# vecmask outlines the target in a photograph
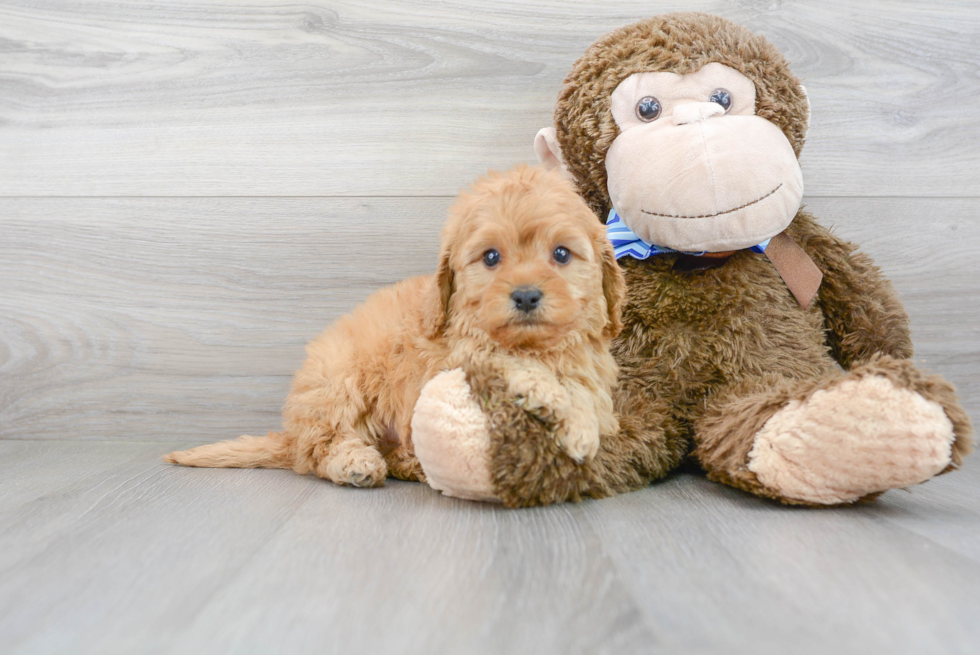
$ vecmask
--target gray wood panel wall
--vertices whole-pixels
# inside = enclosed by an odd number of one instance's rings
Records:
[[[919,359],[957,383],[973,416],[980,414],[980,142],[979,7],[975,0],[927,2],[754,2],[598,2],[354,1],[281,4],[244,0],[98,2],[5,0],[0,5],[0,439],[204,440],[275,428],[292,372],[302,361],[304,342],[379,286],[434,269],[437,233],[454,192],[483,171],[534,159],[530,144],[537,129],[548,124],[562,77],[588,44],[612,28],[661,11],[691,8],[725,15],[767,36],[783,51],[807,86],[814,113],[803,161],[808,207],[845,236],[857,239],[895,281],[912,315]]]

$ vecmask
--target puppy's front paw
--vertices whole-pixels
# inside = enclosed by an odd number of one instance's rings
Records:
[[[388,473],[387,465],[383,457],[377,449],[372,446],[358,444],[354,442],[347,442],[338,445],[335,452],[320,462],[316,471],[319,476],[330,480],[337,484],[358,487],[377,487],[383,485]]]
[[[518,396],[517,404],[524,410],[546,421],[563,421],[567,416],[571,407],[571,401],[567,391],[550,372],[544,372],[529,368],[512,372],[508,377],[508,382],[511,393]]]
[[[572,415],[557,435],[557,441],[564,451],[579,464],[592,460],[597,453],[600,445],[600,431],[598,419]]]

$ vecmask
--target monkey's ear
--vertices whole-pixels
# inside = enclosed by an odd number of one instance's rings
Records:
[[[607,305],[608,321],[603,331],[604,335],[615,338],[620,333],[623,327],[622,320],[622,310],[625,299],[626,285],[624,275],[617,261],[614,248],[605,235],[605,229],[597,245],[597,253],[600,259],[602,274],[602,285],[604,297]]]
[[[548,170],[559,168],[566,177],[571,177],[563,160],[560,146],[557,140],[556,131],[555,127],[547,127],[539,130],[534,139],[534,150],[541,165]]]
[[[440,257],[440,261],[434,282],[428,293],[428,300],[423,318],[423,330],[428,338],[436,338],[440,334],[449,318],[450,305],[454,287],[454,272],[450,264],[450,249],[444,244]]]

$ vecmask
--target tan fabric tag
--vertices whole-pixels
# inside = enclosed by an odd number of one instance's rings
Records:
[[[765,253],[803,309],[807,309],[818,290],[822,280],[823,274],[805,251],[784,231],[771,238]]]

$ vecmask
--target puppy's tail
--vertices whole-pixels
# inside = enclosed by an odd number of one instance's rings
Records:
[[[195,467],[226,468],[290,468],[289,446],[280,432],[270,432],[267,437],[242,436],[236,439],[223,441],[182,451],[175,451],[163,456],[165,462]]]

